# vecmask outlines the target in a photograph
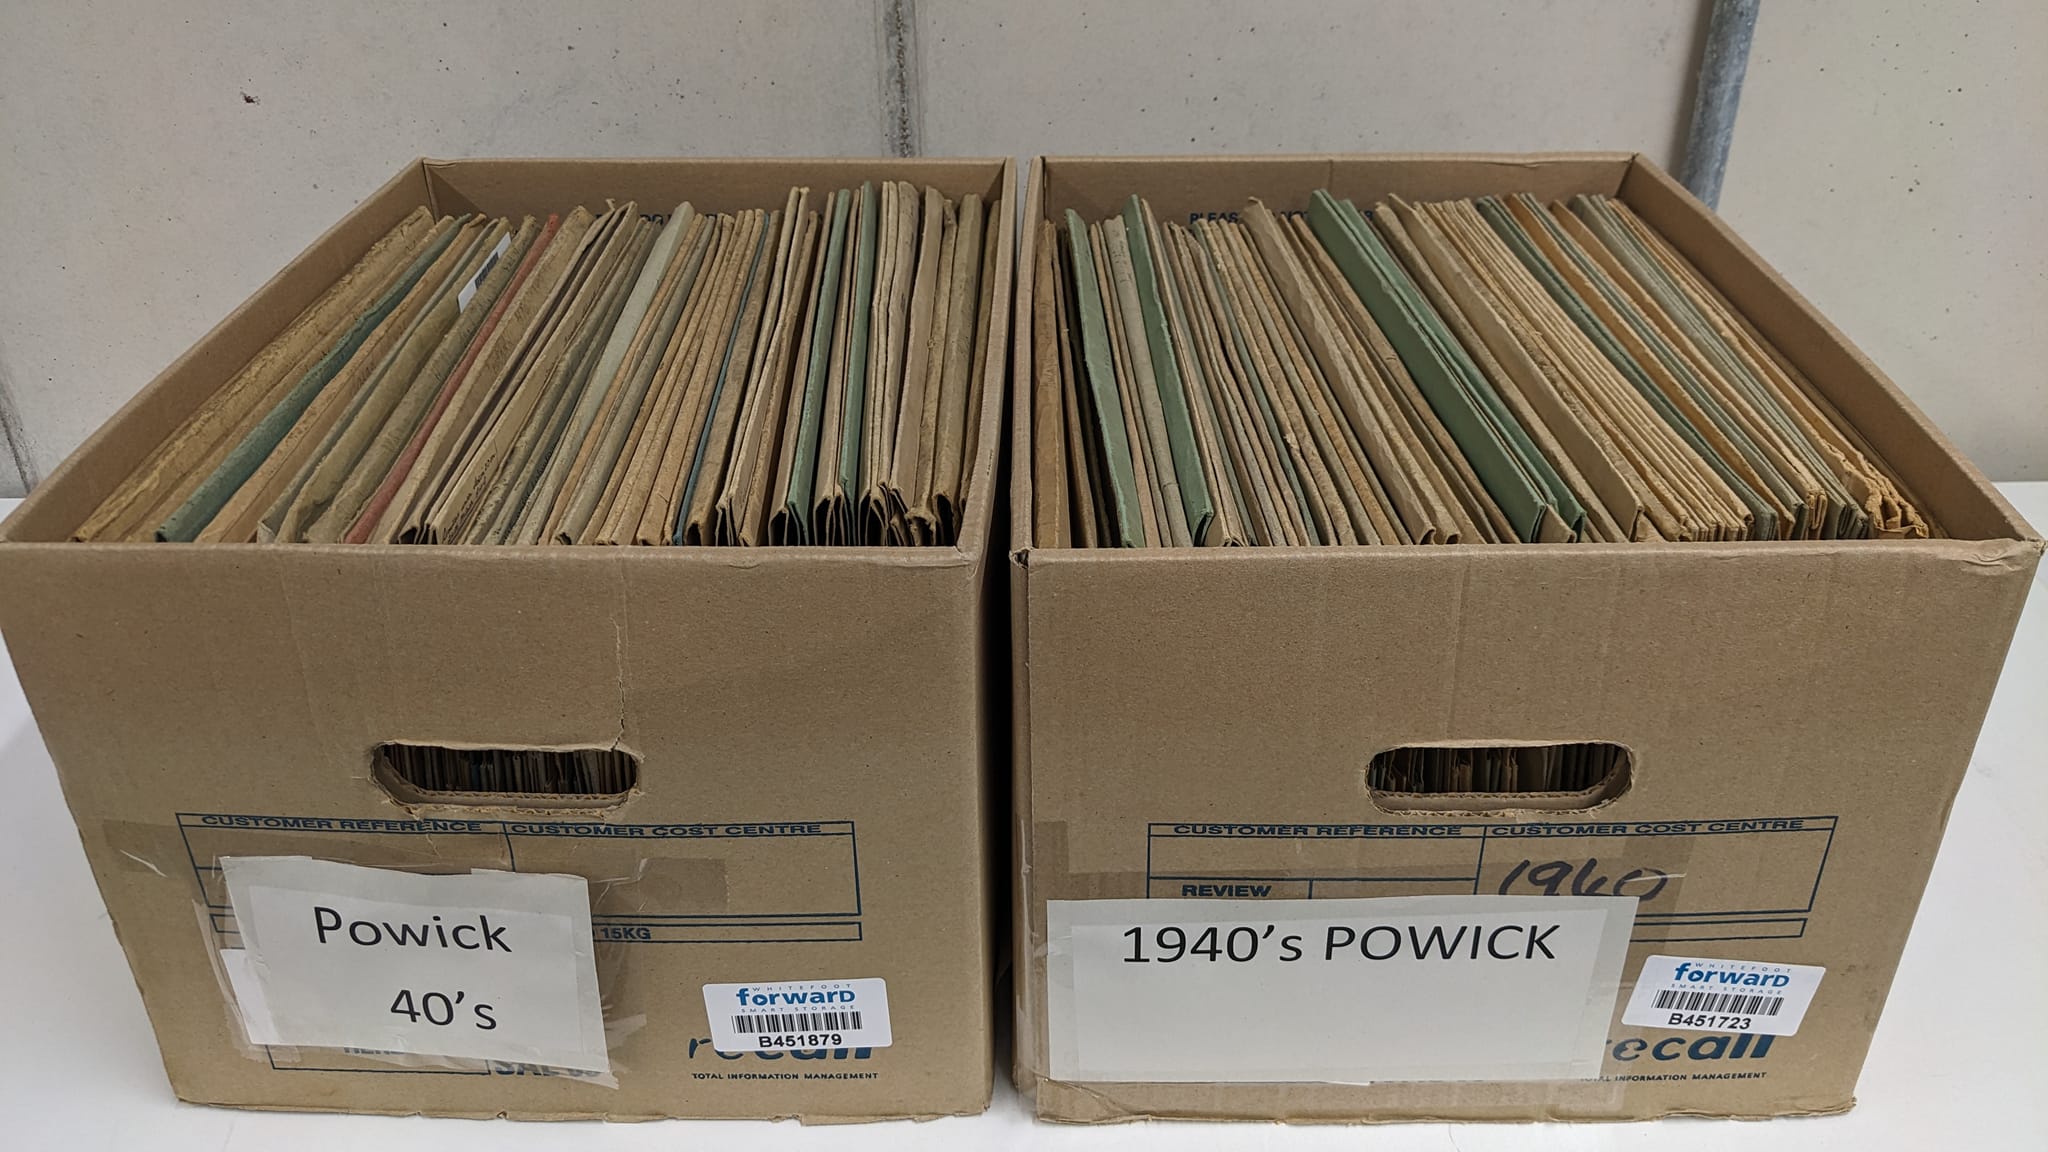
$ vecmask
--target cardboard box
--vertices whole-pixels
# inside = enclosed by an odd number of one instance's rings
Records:
[[[771,1117],[842,1120],[979,1112],[991,1091],[991,717],[1004,689],[984,631],[992,596],[984,552],[999,519],[994,483],[981,484],[958,549],[445,547],[78,544],[66,536],[138,459],[397,220],[421,203],[443,212],[542,213],[614,199],[719,211],[778,204],[797,183],[830,190],[884,177],[1002,198],[997,300],[1009,300],[1015,171],[1009,160],[485,160],[414,163],[359,206],[142,392],[37,489],[0,530],[0,621],[180,1098],[251,1107],[528,1118]],[[607,1021],[639,1026],[612,1041],[616,1090],[503,1064],[456,1074],[334,1054],[244,1048],[216,980],[214,947],[232,940],[213,862],[240,854],[294,854],[429,871],[492,866],[590,877]],[[621,802],[597,809],[471,808],[401,802],[374,777],[373,750],[386,741],[511,748],[621,747],[639,759],[639,785]],[[711,1048],[702,985],[852,977],[886,980],[895,1036],[890,1047],[725,1058]],[[979,475],[995,476],[1002,405],[985,408]],[[1006,360],[991,356],[987,394],[1001,397]],[[1008,309],[997,308],[993,348],[1006,347]]]
[[[1681,249],[1814,382],[1900,476],[1949,538],[1910,541],[1114,551],[1037,548],[1029,537],[1032,339],[1015,340],[1012,493],[1018,1083],[1045,1119],[1091,1122],[1168,1116],[1292,1120],[1627,1119],[1679,1114],[1755,1117],[1846,1110],[2043,543],[1883,375],[1700,203],[1639,155],[1330,156],[1224,159],[1040,159],[1028,176],[1015,330],[1029,333],[1038,222],[1074,208],[1091,221],[1113,214],[1131,192],[1148,197],[1162,220],[1236,211],[1253,195],[1275,209],[1302,209],[1318,187],[1368,206],[1389,192],[1417,201],[1527,191],[1547,200],[1593,191],[1618,196]],[[1257,900],[1308,896],[1610,893],[1618,882],[1638,900],[1618,993],[1586,1035],[1598,1078],[1259,1083],[1059,1078],[1053,1070],[1077,1029],[1067,987],[1078,928],[1049,932],[1048,902],[1232,897],[1231,915],[1257,927]],[[1629,774],[1587,794],[1536,801],[1369,795],[1367,762],[1396,746],[1610,741],[1629,750]],[[1768,1037],[1624,1024],[1629,993],[1651,954],[1826,968],[1797,1034]],[[1401,1003],[1367,973],[1339,989],[1371,1012],[1481,1029],[1468,1002]],[[1195,1036],[1216,1004],[1186,1001]],[[1328,1039],[1307,1028],[1304,1051]]]

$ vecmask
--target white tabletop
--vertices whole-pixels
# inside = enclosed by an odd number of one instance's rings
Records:
[[[701,1147],[884,1149],[1169,1148],[1582,1149],[1802,1149],[2048,1149],[2048,842],[2030,824],[2048,805],[2048,568],[2044,567],[2017,634],[1860,1083],[1858,1108],[1842,1116],[1752,1123],[1676,1120],[1624,1125],[1400,1125],[1373,1129],[1167,1123],[1080,1128],[1036,1124],[1004,1079],[987,1115],[930,1122],[805,1128],[790,1122],[684,1122],[567,1125],[246,1112],[180,1104],[169,1091],[140,1002],[94,886],[51,766],[9,662],[0,661],[0,775],[9,799],[0,809],[0,859],[7,927],[0,930],[0,1146],[27,1149],[145,1148],[153,1152],[354,1149],[511,1152],[529,1148],[671,1149]],[[2048,526],[2048,482],[2002,486],[2035,526]]]

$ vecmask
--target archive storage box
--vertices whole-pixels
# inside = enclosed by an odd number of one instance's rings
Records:
[[[1160,1117],[1320,1120],[1641,1118],[1675,1113],[1758,1117],[1846,1109],[2042,547],[2037,536],[1884,376],[1707,209],[1641,156],[1606,155],[1040,159],[1027,176],[1014,346],[1011,591],[1014,640],[1017,1080],[1043,1118],[1088,1122]],[[1238,211],[1253,196],[1277,211],[1304,209],[1318,188],[1368,208],[1390,193],[1415,202],[1527,191],[1547,203],[1583,192],[1617,196],[1679,248],[1863,435],[1945,535],[1928,539],[1794,542],[1110,549],[1049,548],[1032,539],[1032,320],[1040,220],[1108,218],[1135,192],[1166,222]],[[1430,991],[1373,963],[1395,946],[1396,916],[1509,915],[1491,957],[1534,961],[1551,923],[1579,915],[1622,917],[1600,974],[1571,988],[1512,984],[1475,951]],[[1402,747],[1617,744],[1621,767],[1581,794],[1376,794],[1366,772],[1375,755]],[[1794,1034],[1699,1016],[1672,1027],[1623,1022],[1646,968],[1667,980],[1732,980],[1748,995],[1813,996]],[[1419,905],[1337,903],[1371,897],[1427,898]]]
[[[1001,402],[984,405],[974,501],[957,548],[657,548],[73,543],[71,531],[157,442],[409,211],[542,214],[613,200],[718,211],[775,206],[799,183],[827,192],[887,178],[991,199],[1001,228],[987,396],[1003,396],[1015,185],[1012,161],[485,160],[414,163],[362,203],[152,383],[45,481],[0,529],[0,623],[154,1027],[173,1088],[187,1101],[258,1107],[510,1117],[786,1117],[839,1120],[978,1112],[991,1093],[991,700],[1002,700],[983,634]],[[587,877],[615,1088],[504,1061],[399,1065],[373,1055],[250,1044],[223,994],[216,951],[237,941],[217,861],[242,855],[296,855],[431,873],[492,869]],[[889,1045],[731,1055],[713,1047],[704,985],[884,980],[894,1037]],[[638,773],[628,793],[590,803],[418,793],[395,780],[377,750],[391,743],[510,749],[617,749]]]

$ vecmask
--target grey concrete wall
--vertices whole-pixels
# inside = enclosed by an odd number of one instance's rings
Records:
[[[0,380],[12,386],[32,476],[47,472],[115,409],[343,213],[414,157],[423,155],[871,154],[883,145],[879,41],[871,4],[801,0],[617,2],[613,0],[348,0],[339,4],[298,0],[8,0],[0,6],[0,157],[0,350]],[[19,478],[0,468],[0,495]]]
[[[2048,480],[2048,50],[2048,6],[2037,0],[1987,0],[1968,6],[1934,3],[1876,5],[1856,0],[1763,4],[1719,210],[1744,236],[1860,345],[1990,476],[2008,480]]]
[[[13,0],[0,6],[0,412],[12,411],[21,467],[0,456],[0,495],[31,482],[336,217],[413,155],[970,154],[1628,148],[1674,163],[1689,99],[1703,0],[1177,2],[1173,0],[772,0],[623,3],[612,0],[356,0],[340,5],[288,0]],[[1825,163],[1875,178],[1917,162],[1921,202],[1945,178],[1976,250],[2041,251],[2040,213],[2019,207],[2040,186],[2045,101],[2040,64],[1997,54],[2027,39],[1994,25],[1962,44],[1971,24],[1896,11],[1859,17],[1853,35],[1897,40],[1883,54],[1839,40],[1829,23],[1767,5],[1723,206],[1997,476],[2047,475],[2048,420],[2014,418],[2039,405],[2045,335],[1993,291],[2027,279],[1927,238],[1900,258],[1874,251],[1850,191],[1818,205],[1805,194],[1843,185]],[[1934,71],[2004,69],[1983,97],[1944,104],[1969,131],[1891,135],[1868,112],[1872,100],[1909,104],[1949,83]],[[1981,145],[2023,116],[2031,158],[1992,162]],[[895,11],[909,18],[899,45],[886,26]],[[1855,73],[1851,78],[1815,70],[1821,56]],[[1988,232],[1994,216],[2018,234]]]
[[[1321,151],[1632,149],[1669,163],[1683,134],[1701,7],[1699,0],[1481,3],[1422,0],[1370,3],[1312,0],[1229,2],[1014,3],[1004,0],[922,0],[925,143],[930,151],[1053,154]]]

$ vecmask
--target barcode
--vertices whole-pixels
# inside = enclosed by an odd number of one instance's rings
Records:
[[[1674,1009],[1680,1011],[1701,1011],[1726,1014],[1774,1016],[1778,1014],[1784,997],[1760,995],[1667,989],[1657,993],[1653,1006],[1658,1009]]]
[[[856,1010],[838,1011],[739,1015],[733,1018],[734,1033],[767,1034],[818,1031],[848,1031],[860,1029],[862,1012]]]

